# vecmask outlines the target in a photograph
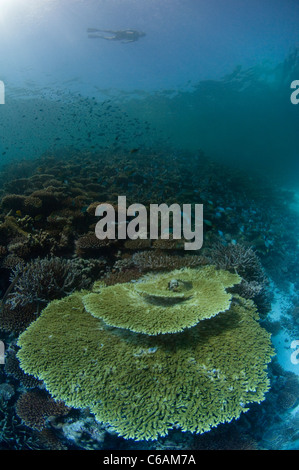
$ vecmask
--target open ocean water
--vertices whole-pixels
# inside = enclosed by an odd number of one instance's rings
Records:
[[[0,0],[0,450],[90,450],[118,452],[186,452],[193,456],[203,450],[299,450],[299,441],[299,71],[299,3],[295,0],[91,0]],[[175,238],[173,211],[166,228],[158,218],[159,238],[150,237],[151,208],[154,204],[178,207],[183,237]],[[95,235],[99,218],[95,208],[102,203],[111,211],[114,238],[101,239]],[[202,247],[186,250],[183,242],[199,235],[199,225],[203,233]],[[123,215],[119,196],[125,196],[127,205],[140,204]],[[197,219],[195,207],[203,206],[202,220]],[[129,236],[129,226],[137,233],[135,239]],[[126,238],[119,235],[127,227]]]

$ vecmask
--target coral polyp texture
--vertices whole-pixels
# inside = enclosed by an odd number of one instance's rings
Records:
[[[213,266],[207,266],[200,269],[187,269],[175,270],[168,273],[149,275],[140,282],[117,285],[102,288],[99,293],[91,293],[83,297],[83,302],[86,310],[94,316],[102,319],[108,325],[117,327],[126,328],[132,331],[152,335],[164,333],[174,333],[195,325],[201,320],[212,317],[220,312],[229,309],[232,294],[227,293],[225,289],[239,283],[241,279],[238,275],[222,270],[217,271]]]
[[[138,303],[137,314],[141,323],[143,317],[146,331],[151,309],[155,316],[156,296],[160,302],[166,284],[166,293],[172,285],[170,300],[166,294],[166,307],[170,312],[178,302],[180,306],[186,301],[186,307],[179,312],[183,317],[192,305],[187,303],[197,298],[197,284],[205,271],[207,284],[199,297],[206,300],[203,305],[208,304],[208,296],[214,306],[213,313],[192,321],[196,325],[174,333],[154,334],[138,333],[126,327],[113,327],[101,318],[92,315],[85,306],[91,294],[84,291],[74,293],[60,300],[53,300],[18,339],[18,358],[24,371],[44,381],[45,387],[55,399],[64,401],[67,406],[78,408],[89,408],[98,421],[109,424],[110,428],[126,439],[143,440],[153,440],[165,435],[174,427],[196,433],[203,433],[218,425],[239,417],[242,412],[247,411],[250,403],[263,401],[269,386],[267,367],[273,353],[269,334],[258,322],[259,316],[254,303],[238,296],[226,297],[225,286],[237,281],[236,277],[227,278],[226,273],[210,267],[207,271],[197,270],[184,270],[150,277],[133,284],[138,290],[122,284],[128,290],[119,292],[120,285],[100,288],[100,292],[110,292],[105,298],[110,306],[122,295],[128,295],[126,306],[131,298],[131,310],[125,313],[134,315],[136,296],[153,295],[155,300],[144,304],[145,316],[141,315],[141,304]],[[171,320],[168,316],[168,330],[176,330],[179,314],[174,314],[172,320],[174,327],[170,328]],[[117,307],[121,316],[120,302]],[[154,282],[158,288],[154,292]]]

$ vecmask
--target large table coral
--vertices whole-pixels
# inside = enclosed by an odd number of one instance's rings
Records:
[[[168,273],[152,274],[144,277],[141,282],[121,284],[104,288],[100,293],[91,293],[83,297],[83,302],[86,310],[93,315],[104,320],[106,324],[152,335],[164,333],[174,333],[195,325],[201,320],[212,317],[220,312],[229,309],[231,296],[225,289],[239,283],[241,279],[237,274],[233,274],[227,271],[217,270],[212,266],[206,266],[200,269],[194,270],[187,268],[172,271]]]
[[[253,302],[235,295],[224,308],[223,299],[216,310],[215,290],[211,289],[211,302],[214,306],[214,314],[209,318],[199,319],[194,325],[176,333],[150,334],[135,332],[128,328],[111,326],[102,319],[93,315],[84,307],[90,293],[78,292],[60,300],[54,300],[46,307],[38,319],[19,337],[18,344],[21,348],[17,356],[24,371],[44,381],[46,388],[54,398],[62,400],[69,406],[79,408],[89,407],[99,421],[109,424],[119,435],[136,440],[153,440],[165,435],[174,427],[197,433],[206,432],[220,423],[232,420],[248,409],[248,404],[264,400],[269,384],[266,368],[273,354],[270,336],[258,323],[258,314]],[[188,303],[195,285],[203,273],[202,268],[190,271],[186,299],[180,297],[179,304]],[[173,296],[176,300],[184,270],[182,275],[177,271],[168,274],[171,283]],[[152,291],[153,278],[146,278],[135,284],[139,296]],[[165,279],[165,275],[156,276],[158,298]],[[215,282],[216,273],[211,267],[211,283]],[[96,295],[100,296],[109,287],[104,287]],[[127,314],[134,315],[134,303]],[[123,284],[131,293],[131,285]],[[218,291],[221,299],[224,289]],[[173,306],[171,301],[167,308],[171,310]],[[110,292],[119,285],[111,286]],[[224,279],[224,273],[217,276]],[[178,322],[175,314],[173,321]]]

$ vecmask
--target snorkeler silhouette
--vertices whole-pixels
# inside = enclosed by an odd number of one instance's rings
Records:
[[[94,28],[88,28],[87,30],[89,39],[90,38],[100,38],[108,40],[119,41],[123,42],[124,43],[133,42],[137,41],[140,37],[142,37],[146,35],[145,33],[134,30],[129,29],[127,30],[116,30],[118,31],[110,30],[102,30]],[[97,33],[106,33],[110,34],[108,36],[99,34]]]

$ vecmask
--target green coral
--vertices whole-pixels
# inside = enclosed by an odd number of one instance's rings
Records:
[[[91,293],[83,297],[83,302],[86,310],[94,316],[102,319],[107,325],[129,329],[135,332],[153,335],[178,332],[195,325],[200,321],[212,317],[229,308],[232,295],[226,292],[226,288],[241,282],[241,278],[236,274],[221,270],[217,271],[214,266],[207,266],[200,269],[192,269],[188,268],[172,271],[168,273],[149,275],[143,278],[141,282],[121,284],[102,288],[100,293]]]
[[[266,367],[273,354],[269,334],[258,324],[258,315],[254,303],[234,296],[229,309],[209,319],[205,319],[179,333],[152,335],[133,332],[128,329],[111,327],[102,320],[90,314],[84,307],[88,293],[78,292],[60,300],[52,301],[44,310],[39,318],[19,337],[18,344],[21,348],[17,355],[24,371],[44,381],[46,387],[53,397],[63,401],[69,406],[79,408],[89,407],[99,421],[107,423],[121,436],[138,440],[153,440],[166,435],[171,428],[179,427],[184,431],[202,433],[221,423],[237,418],[246,410],[249,403],[262,401],[269,386]],[[192,275],[197,276],[199,270],[194,270]]]

